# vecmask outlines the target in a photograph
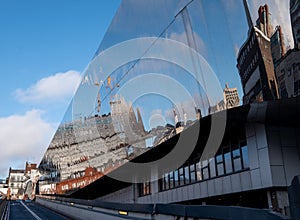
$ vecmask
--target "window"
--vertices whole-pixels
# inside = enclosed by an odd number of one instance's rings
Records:
[[[164,175],[165,189],[166,190],[170,189],[169,188],[169,176],[170,175],[166,174]]]
[[[196,164],[196,172],[197,180],[200,181],[202,180],[201,169],[200,161],[199,160]]]
[[[168,187],[173,188],[174,188],[174,174],[175,173],[171,172],[169,174],[169,180],[170,186]]]
[[[233,165],[234,171],[238,171],[242,169],[241,157],[240,150],[238,147],[236,150],[235,148],[232,152],[233,161]]]
[[[223,149],[225,164],[225,170],[226,174],[231,173],[232,173],[233,169],[232,171],[232,165],[231,154],[230,147],[227,147]]]
[[[217,175],[223,175],[224,173],[224,168],[223,159],[223,155],[221,154],[216,156],[217,170]]]
[[[190,171],[191,183],[196,182],[197,181],[196,176],[196,172],[195,165],[193,162],[190,166]]]
[[[148,182],[140,183],[139,186],[139,196],[143,196],[151,194],[151,182],[147,181]]]
[[[248,168],[249,168],[249,162],[248,153],[248,149],[246,141],[243,141],[241,144],[242,160],[243,169]]]
[[[215,158],[214,157],[210,159],[209,160],[209,166],[210,176],[211,178],[216,176],[216,171]]]
[[[180,185],[184,185],[184,171],[182,166],[180,169],[179,167],[179,183]]]
[[[189,168],[187,165],[184,169],[185,180],[185,184],[189,184],[190,182],[190,175]]]
[[[175,187],[179,186],[179,175],[178,170],[175,170],[174,173],[174,185]]]
[[[205,160],[203,161],[202,162],[202,167],[201,172],[202,170],[202,176],[204,180],[209,178],[209,173],[208,162],[209,161]]]

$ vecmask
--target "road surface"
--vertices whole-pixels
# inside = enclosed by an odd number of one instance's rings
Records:
[[[59,220],[63,220],[70,219],[44,207],[34,202],[15,201],[11,201],[9,204],[9,215],[8,213],[9,220],[54,220],[52,219]]]

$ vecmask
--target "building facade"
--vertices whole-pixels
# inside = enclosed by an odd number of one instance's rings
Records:
[[[277,83],[274,70],[274,67],[271,50],[271,43],[269,38],[261,31],[256,27],[252,27],[249,31],[248,38],[244,44],[240,49],[238,56],[237,62],[237,66],[240,75],[244,93],[243,102],[244,104],[248,104],[254,102],[259,102],[267,100],[273,100],[278,99],[278,92]]]
[[[271,48],[271,42],[270,38],[273,32],[271,30],[272,28],[269,10],[267,5],[259,8],[259,17],[256,26],[251,26],[251,22],[249,25],[248,37],[246,41],[242,46],[239,51],[237,61],[237,66],[240,75],[244,93],[243,102],[244,104],[248,104],[254,102],[259,102],[269,100],[274,100],[279,98],[277,85]],[[246,12],[248,11],[248,7],[246,2],[244,1]],[[251,14],[246,13],[247,17]],[[248,20],[252,20],[249,17]]]
[[[224,96],[224,100],[226,104],[226,109],[228,109],[239,106],[240,104],[240,99],[238,93],[237,88],[229,88],[228,84],[227,82],[223,91]]]
[[[256,27],[260,30],[261,30],[263,34],[269,38],[271,38],[271,37],[273,33],[273,28],[271,22],[271,14],[269,10],[269,8],[267,4],[263,5],[265,6],[260,6],[258,10],[258,18],[256,21]]]
[[[294,42],[294,46],[295,48],[299,48],[300,46],[300,1],[298,0],[290,0],[290,11],[291,23],[293,34]]]
[[[22,196],[24,192],[24,182],[25,178],[24,173],[25,171],[21,169],[14,169],[10,168],[9,170],[8,183],[9,191],[9,195],[8,195],[10,198],[15,199],[21,198],[21,194]]]
[[[271,49],[274,66],[274,68],[276,68],[280,59],[285,55],[286,51],[285,47],[283,34],[281,26],[279,25],[278,27],[277,25],[273,34],[270,39],[271,41]]]
[[[286,98],[295,97],[300,95],[300,50],[296,48],[292,50],[289,50],[285,56],[280,59],[276,68],[276,75],[278,84],[279,92],[281,98]]]
[[[156,181],[147,181],[143,183],[133,184],[111,192],[99,197],[98,200],[114,202],[131,203],[169,203],[192,204],[224,205],[271,209],[284,215],[290,216],[288,193],[287,189],[294,177],[300,174],[300,135],[299,125],[294,121],[299,119],[297,112],[300,101],[299,97],[285,101],[270,101],[248,106],[243,106],[228,110],[228,122],[222,143],[214,154],[205,155],[201,154],[203,146],[198,145],[190,158],[179,168],[163,175]],[[284,115],[284,109],[288,106],[295,109],[288,114]],[[205,127],[205,117],[200,120],[201,127]],[[147,151],[148,157],[155,156]]]

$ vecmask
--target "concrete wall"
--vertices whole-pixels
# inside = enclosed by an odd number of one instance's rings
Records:
[[[267,137],[269,146],[270,164],[271,169],[273,186],[289,186],[294,176],[300,175],[300,129],[282,127],[268,126],[267,129]]]
[[[138,196],[138,194],[137,187],[133,185],[130,186],[115,192],[102,197],[98,198],[98,200],[101,200],[109,202],[113,202],[128,203],[135,203]]]

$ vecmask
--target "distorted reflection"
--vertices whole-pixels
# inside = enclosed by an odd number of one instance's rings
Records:
[[[39,166],[44,175],[40,180],[40,192],[45,193],[64,193],[87,185],[151,148],[156,146],[182,131],[204,116],[228,108],[228,104],[224,98],[223,88],[229,78],[236,74],[234,48],[228,48],[237,40],[238,36],[228,37],[228,17],[224,12],[215,17],[215,10],[222,11],[219,1],[186,1],[174,0],[154,1],[127,0],[123,1],[93,59],[86,69],[81,83]],[[226,86],[228,93],[237,95],[240,85],[238,81],[231,80],[234,91]],[[224,32],[221,38],[214,35],[216,26],[223,27],[219,30]],[[238,98],[231,107],[239,105]],[[212,27],[208,24],[216,22]]]

